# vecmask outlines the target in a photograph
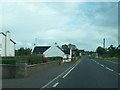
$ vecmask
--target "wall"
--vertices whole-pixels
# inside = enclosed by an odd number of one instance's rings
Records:
[[[0,32],[0,57],[2,54],[2,34]]]
[[[0,52],[1,56],[5,56],[5,36],[2,34],[0,34],[0,45],[1,43],[0,48]]]
[[[54,65],[58,65],[58,64],[57,60],[55,63],[55,61],[51,62],[45,63],[33,65],[28,65],[25,63],[18,63],[15,65],[0,65],[0,71],[2,67],[2,74],[0,74],[0,77],[4,78],[2,79],[15,78],[23,78],[31,75],[43,69],[44,68],[45,69],[46,67],[46,69]]]
[[[5,65],[0,65],[0,68],[2,68],[2,74],[0,74],[0,77],[4,78],[2,79],[13,78],[20,78],[28,76],[27,75],[27,65],[24,63],[19,63],[15,65],[11,65],[5,64],[7,65],[3,64]]]
[[[58,56],[63,57],[64,53],[58,48],[54,45],[51,46],[51,47],[47,49],[44,53],[45,57],[54,57]]]
[[[7,30],[6,35],[3,35],[3,33],[0,33],[0,56],[15,56],[15,44],[9,39],[11,38],[9,30],[8,32]]]
[[[10,45],[11,48],[10,49],[9,56],[15,56],[15,45],[11,40]]]
[[[11,49],[10,44],[10,32],[8,30],[6,33],[6,56],[10,56],[10,47]]]

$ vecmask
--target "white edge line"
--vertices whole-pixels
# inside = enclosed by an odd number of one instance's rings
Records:
[[[117,63],[112,61],[106,60],[107,61],[115,64],[119,64]]]
[[[101,64],[100,64],[103,68],[105,66]]]
[[[97,64],[100,64],[98,61]]]
[[[75,66],[77,64],[74,64],[74,65],[70,67],[59,75],[55,78],[42,87],[40,88],[45,88],[50,84],[61,76],[71,68]]]
[[[56,83],[51,87],[56,87],[59,83],[58,81],[57,83]]]
[[[64,78],[75,68],[78,64],[78,63],[74,65],[73,68],[68,71],[62,78]]]
[[[62,78],[64,78],[76,67],[74,67],[66,73]]]
[[[61,76],[67,71],[71,68],[72,67],[69,68],[63,72],[51,81],[47,83],[47,84],[40,88],[45,88],[54,81]]]
[[[107,67],[106,67],[108,70],[113,71],[113,70]]]

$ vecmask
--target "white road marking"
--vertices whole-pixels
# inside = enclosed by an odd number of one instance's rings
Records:
[[[100,64],[103,68],[105,66],[101,64]]]
[[[98,61],[97,64],[100,64]]]
[[[52,80],[42,87],[41,88],[40,90],[47,87],[49,85],[53,82],[60,77],[66,72],[70,69],[74,67],[75,69],[76,64],[74,64],[74,65],[70,67],[59,75]],[[77,62],[77,64],[78,64],[78,63]]]
[[[107,61],[115,64],[119,64],[118,63],[108,60],[106,60]]]
[[[56,83],[51,87],[56,87],[59,83],[58,81],[57,83]]]
[[[78,63],[74,65],[73,68],[68,71],[62,78],[65,78],[76,66],[80,63]]]
[[[76,67],[74,67],[66,73],[62,78],[64,78]]]
[[[106,68],[108,70],[114,72],[119,75],[120,75],[120,73],[115,72],[114,70],[108,67],[106,67],[102,64],[96,61],[95,62],[101,66]],[[111,61],[110,61],[108,62],[111,62],[117,64],[119,64]],[[109,60],[105,60],[107,61]]]
[[[111,71],[113,71],[113,70],[107,67],[105,68]]]

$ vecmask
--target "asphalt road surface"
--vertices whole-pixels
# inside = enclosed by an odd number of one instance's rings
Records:
[[[119,74],[118,71],[117,64],[106,61],[98,61],[92,60],[87,57],[86,58],[78,63],[75,68],[72,69],[67,75],[62,77],[62,79],[57,82],[51,87],[62,88],[118,88],[118,78]]]
[[[118,71],[118,65],[119,64],[108,61],[93,60],[86,56],[84,59],[80,60],[75,63],[70,63],[64,64],[60,66],[52,68],[47,69],[49,70],[45,70],[42,72],[40,72],[36,74],[31,77],[24,79],[7,80],[3,80],[3,84],[4,88],[38,88],[36,89],[41,90],[45,88],[118,88],[118,77],[120,74]]]

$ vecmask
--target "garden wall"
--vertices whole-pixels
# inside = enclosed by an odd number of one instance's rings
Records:
[[[51,66],[56,65],[58,65],[58,61],[53,61],[45,63],[31,65],[27,65],[27,63],[18,63],[13,65],[7,64],[0,65],[0,71],[2,67],[2,74],[0,74],[0,77],[2,77],[2,79],[13,78],[21,78],[29,76],[43,69],[48,68]]]

